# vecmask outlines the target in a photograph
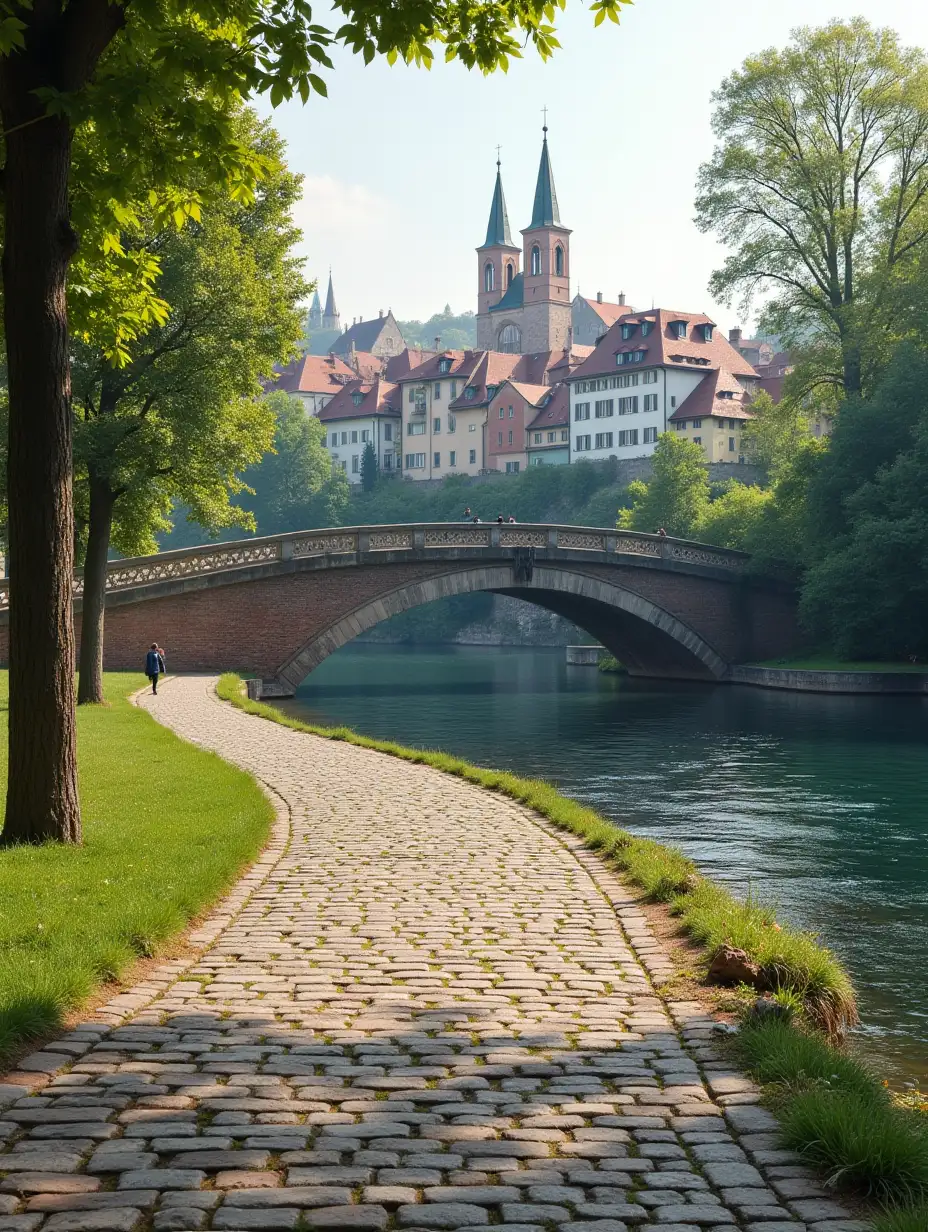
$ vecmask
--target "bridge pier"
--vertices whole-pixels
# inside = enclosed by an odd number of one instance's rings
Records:
[[[246,680],[247,695],[250,700],[259,700],[291,698],[295,696],[295,689],[276,677],[262,678],[254,677]]]

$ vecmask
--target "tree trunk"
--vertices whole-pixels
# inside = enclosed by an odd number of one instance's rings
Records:
[[[846,398],[858,396],[862,393],[862,360],[859,346],[855,341],[845,340],[842,346],[843,374],[844,390]]]
[[[108,483],[91,471],[89,478],[89,510],[88,537],[83,576],[80,664],[78,703],[102,703],[104,699],[103,688],[103,659],[105,596],[107,564],[115,499]]]
[[[67,266],[77,244],[69,221],[68,192],[71,134],[64,118],[43,116],[43,105],[31,94],[25,57],[13,55],[0,62],[0,106],[6,135],[4,247],[2,262],[9,392],[9,571],[11,582],[10,635],[9,765],[4,844],[53,840],[80,842],[81,832],[76,766],[73,615],[72,610],[73,530],[70,385],[65,291]]]

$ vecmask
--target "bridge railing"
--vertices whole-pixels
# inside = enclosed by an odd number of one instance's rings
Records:
[[[748,558],[744,553],[674,538],[623,530],[542,524],[460,523],[399,524],[319,529],[217,544],[178,549],[150,556],[112,561],[108,566],[106,592],[115,592],[171,580],[238,570],[278,562],[328,556],[370,558],[388,552],[473,551],[524,548],[646,558],[740,571]],[[0,580],[0,613],[10,608],[9,578]],[[79,571],[74,577],[74,596],[79,599],[83,592],[83,576]]]

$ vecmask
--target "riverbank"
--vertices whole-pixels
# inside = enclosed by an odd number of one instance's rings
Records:
[[[739,665],[732,668],[727,678],[729,683],[771,689],[778,689],[803,692],[843,694],[928,695],[928,674],[923,667],[911,668],[904,665],[894,665],[887,670],[884,664],[880,670],[870,670],[862,665],[851,670],[835,670],[810,667],[776,667],[757,665]]]
[[[30,1040],[49,1034],[105,984],[120,980],[136,961],[158,954],[228,887],[245,865],[255,858],[268,832],[272,810],[251,777],[218,758],[181,741],[132,704],[131,696],[147,683],[141,674],[106,674],[106,706],[81,706],[78,711],[78,743],[84,843],[79,847],[49,845],[0,849],[0,1063],[8,1060]],[[8,674],[0,672],[0,744],[5,756]],[[6,764],[0,765],[0,793],[5,794]]]

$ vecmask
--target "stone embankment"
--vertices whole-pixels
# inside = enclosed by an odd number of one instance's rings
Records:
[[[159,721],[253,772],[273,793],[280,809],[275,835],[264,856],[191,939],[193,957],[160,965],[141,983],[26,1060],[0,1087],[0,1232],[185,1232],[189,1230],[460,1230],[502,1225],[510,1232],[627,1232],[649,1227],[668,1232],[856,1232],[867,1225],[850,1218],[777,1141],[774,1122],[749,1081],[725,1065],[711,1020],[699,1005],[665,1000],[658,990],[672,969],[628,891],[594,856],[513,802],[431,769],[284,728],[220,704],[207,677],[174,680],[143,703]]]

